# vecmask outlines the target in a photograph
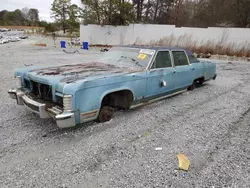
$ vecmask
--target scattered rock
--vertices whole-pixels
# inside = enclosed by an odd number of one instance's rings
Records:
[[[158,147],[154,149],[157,151],[162,151],[164,149],[162,147]]]

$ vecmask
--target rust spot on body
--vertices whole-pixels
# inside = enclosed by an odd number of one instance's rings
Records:
[[[95,111],[91,111],[86,113],[81,113],[81,116],[85,116],[94,115],[99,111],[97,110],[93,110]]]

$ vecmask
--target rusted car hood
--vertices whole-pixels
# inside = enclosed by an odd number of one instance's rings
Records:
[[[43,77],[43,76],[48,78],[48,76],[60,78],[60,82],[65,82],[69,83],[72,82],[89,77],[94,76],[92,77],[99,76],[97,77],[104,76],[111,76],[114,74],[122,73],[123,74],[142,71],[143,70],[141,67],[135,68],[136,67],[128,68],[120,67],[113,65],[96,62],[91,62],[93,63],[76,64],[72,65],[72,64],[60,66],[51,67],[47,68],[35,69],[31,71],[30,72],[34,75],[38,75],[39,77]]]

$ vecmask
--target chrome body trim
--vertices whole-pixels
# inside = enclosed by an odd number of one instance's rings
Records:
[[[75,114],[73,113],[64,113],[60,114],[56,116],[55,117],[56,122],[58,127],[62,129],[64,128],[68,128],[73,127],[76,125],[75,118]]]
[[[97,119],[99,113],[99,109],[97,109],[92,111],[81,113],[80,114],[80,119],[81,123],[83,123],[93,120]]]
[[[183,90],[182,90],[171,94],[156,98],[157,99],[153,99],[145,102],[140,103],[136,105],[131,106],[130,110],[131,109],[133,109],[138,107],[143,106],[147,104],[150,104],[164,99],[177,95],[185,92],[186,90],[187,89]]]

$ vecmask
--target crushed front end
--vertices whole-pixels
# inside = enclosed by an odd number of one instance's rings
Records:
[[[18,105],[23,105],[29,110],[37,114],[42,118],[54,118],[59,128],[67,128],[72,127],[76,125],[75,114],[73,107],[73,96],[64,94],[63,93],[55,92],[53,85],[41,83],[39,81],[35,81],[31,79],[26,79],[21,76],[16,76],[16,89],[12,89],[8,91],[11,98],[16,100]]]

